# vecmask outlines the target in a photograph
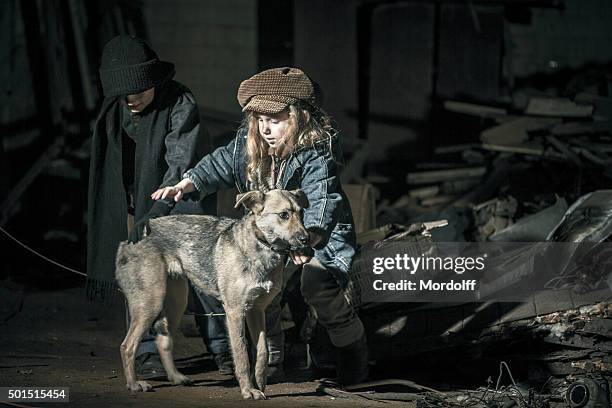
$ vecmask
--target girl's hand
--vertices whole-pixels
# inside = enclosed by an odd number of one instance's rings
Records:
[[[161,188],[150,195],[153,200],[167,199],[173,198],[176,202],[180,201],[184,194],[191,192],[196,190],[193,184],[189,179],[185,178],[180,182],[173,186]]]
[[[303,251],[290,251],[290,256],[295,265],[299,266],[308,263],[312,258],[312,256],[307,254]],[[310,247],[312,248],[316,246],[321,241],[322,237],[318,234],[309,230],[308,232],[310,239]]]
[[[312,258],[313,257],[305,254],[301,251],[290,251],[290,256],[295,265],[299,266],[308,263]]]

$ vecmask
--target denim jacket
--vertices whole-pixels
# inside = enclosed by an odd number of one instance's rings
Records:
[[[337,276],[342,284],[346,284],[347,276],[355,251],[356,239],[352,214],[348,199],[340,184],[338,165],[334,158],[340,156],[337,136],[333,135],[329,140],[319,141],[312,147],[298,149],[288,157],[279,187],[289,190],[302,189],[309,200],[309,208],[304,209],[303,220],[305,228],[322,236],[322,240],[315,249],[315,257],[325,266],[341,272]],[[193,182],[199,199],[220,189],[227,189],[236,186],[239,192],[247,192],[246,173],[247,158],[246,149],[247,134],[245,129],[240,129],[236,137],[227,145],[219,148],[205,157],[192,169],[183,174]]]

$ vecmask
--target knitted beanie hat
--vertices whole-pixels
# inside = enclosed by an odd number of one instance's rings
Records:
[[[301,101],[313,106],[317,106],[318,101],[316,89],[316,85],[303,71],[297,68],[284,67],[282,68],[275,68],[263,71],[242,82],[239,87],[237,95],[238,102],[242,108],[243,112],[250,111],[267,114],[273,114],[278,113],[286,109],[288,105]]]
[[[120,35],[110,40],[105,46],[103,51],[99,70],[104,96],[109,97],[123,95],[136,94],[159,85],[174,73],[174,64],[159,60],[157,55],[142,39],[127,35]]]

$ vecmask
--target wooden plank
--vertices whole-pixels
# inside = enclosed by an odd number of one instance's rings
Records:
[[[568,160],[572,162],[579,167],[583,166],[582,165],[582,161],[578,155],[565,143],[553,136],[554,135],[549,135],[545,137],[549,143],[560,151]]]
[[[529,139],[529,132],[547,129],[553,126],[561,123],[561,119],[555,118],[527,117],[522,117],[511,121],[485,130],[480,134],[480,138],[483,143],[499,145],[518,145]]]
[[[591,150],[586,148],[576,147],[572,147],[573,151],[574,151],[578,154],[583,157],[590,162],[596,165],[606,167],[612,164],[612,159],[606,155],[601,153],[596,153]]]
[[[513,153],[540,156],[544,156],[545,147],[542,143],[536,142],[528,143],[513,145],[500,145],[488,143],[483,143],[482,147],[487,150],[493,151]]]
[[[531,115],[565,117],[588,117],[592,115],[594,109],[593,105],[579,104],[567,98],[535,97],[531,97],[524,113]]]
[[[428,186],[409,190],[408,195],[413,198],[418,198],[423,199],[432,197],[438,194],[441,190],[440,186],[435,185],[433,186]]]
[[[473,116],[484,117],[491,117],[502,116],[507,115],[507,110],[505,109],[494,107],[463,102],[457,101],[451,101],[449,100],[444,102],[444,108],[449,111]]]
[[[462,180],[446,181],[439,185],[427,186],[409,190],[408,195],[412,198],[427,199],[435,196],[441,193],[446,195],[450,195],[464,192],[476,186],[480,183],[480,179],[460,179]]]
[[[436,196],[427,198],[421,200],[420,204],[425,207],[432,207],[452,202],[457,199],[457,196],[453,195],[440,195]]]
[[[461,193],[469,190],[475,187],[480,183],[480,179],[464,179],[462,180],[449,181],[442,183],[441,191],[446,194],[450,194]]]
[[[529,155],[542,157],[552,159],[565,160],[566,158],[564,155],[551,149],[547,149],[541,141],[531,141],[516,145],[500,145],[483,143],[482,147],[487,150],[494,151]]]
[[[587,135],[605,133],[609,133],[612,128],[612,121],[606,121],[592,122],[571,122],[559,124],[555,126],[551,129],[551,133],[556,136],[568,136]]]
[[[471,167],[441,170],[419,172],[407,173],[406,180],[408,184],[432,184],[440,182],[463,179],[476,178],[483,177],[486,173],[486,167],[482,166],[475,167]]]

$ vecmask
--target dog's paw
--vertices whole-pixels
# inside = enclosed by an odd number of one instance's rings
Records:
[[[169,378],[169,381],[174,385],[192,385],[193,381],[188,377],[182,374],[179,374],[172,378]]]
[[[241,391],[243,398],[244,399],[248,399],[259,400],[266,399],[266,398],[265,394],[261,391],[257,389],[253,388],[249,388],[251,389],[243,390]]]
[[[135,383],[131,384],[127,384],[128,391],[129,390],[133,392],[147,392],[152,390],[153,389],[152,385],[145,381],[136,381]]]

